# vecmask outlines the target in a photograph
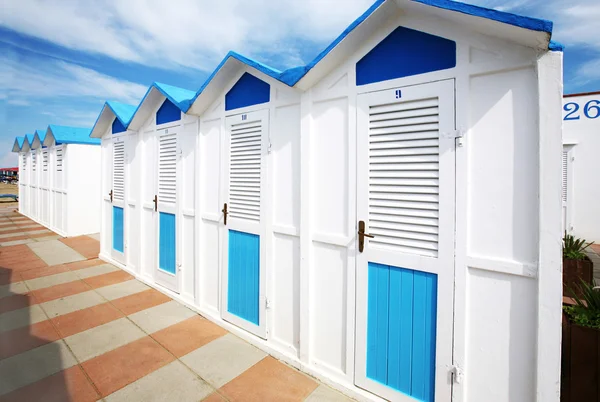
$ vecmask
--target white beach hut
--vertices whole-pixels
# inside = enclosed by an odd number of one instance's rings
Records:
[[[563,228],[578,237],[582,237],[589,241],[600,243],[600,187],[598,183],[598,173],[600,169],[600,160],[597,155],[600,148],[600,92],[564,95],[563,103],[563,191],[562,195],[563,205]]]
[[[31,176],[36,179],[30,179],[30,193],[29,197],[30,211],[29,217],[61,235],[67,237],[100,232],[100,193],[99,189],[100,175],[100,141],[89,138],[90,129],[50,125],[46,130],[37,132],[32,144],[31,159]]]
[[[24,148],[26,142],[27,142],[25,137],[16,137],[13,145],[12,152],[18,153],[19,181],[18,180],[19,191],[19,203],[18,209],[21,214],[26,215],[26,205],[28,201],[28,189],[29,169],[29,165],[27,162],[27,153],[26,148]]]
[[[124,202],[131,207],[125,225],[125,261],[109,251],[112,213],[106,208],[103,217],[103,258],[124,268],[259,347],[359,399],[406,401],[558,401],[560,377],[561,269],[561,156],[562,47],[550,40],[553,23],[445,0],[380,0],[373,5],[310,64],[280,72],[231,51],[196,94],[157,83],[151,87],[129,122],[119,120],[132,142],[125,161]],[[119,114],[105,107],[91,135],[103,139],[103,195],[114,189],[115,155],[108,144],[117,140],[111,129]]]

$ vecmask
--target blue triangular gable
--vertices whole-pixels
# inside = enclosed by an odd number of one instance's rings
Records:
[[[270,85],[256,77],[246,72],[242,76],[234,85],[225,96],[225,110],[231,110],[258,104],[270,102]]]
[[[452,68],[456,66],[456,43],[451,40],[419,31],[403,27],[398,27],[356,63],[356,85],[363,85],[393,79]]]
[[[181,118],[181,111],[178,106],[173,103],[170,99],[165,99],[165,100],[156,113],[156,124],[158,125],[180,120]]]

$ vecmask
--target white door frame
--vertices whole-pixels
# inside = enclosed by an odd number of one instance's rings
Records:
[[[260,109],[226,117],[224,134],[222,138],[221,149],[222,149],[221,178],[222,199],[230,207],[227,219],[227,224],[222,226],[220,231],[221,273],[221,317],[225,320],[234,324],[239,327],[264,339],[267,337],[266,287],[267,281],[267,260],[266,243],[267,211],[269,211],[268,182],[268,160],[267,156],[269,139],[269,109]],[[235,217],[235,212],[231,209],[230,190],[230,163],[231,125],[245,122],[260,121],[262,126],[260,169],[260,202],[259,223]],[[251,234],[259,235],[259,295],[258,299],[259,321],[258,326],[230,312],[228,308],[229,268],[229,234],[230,230]]]
[[[435,401],[445,401],[450,399],[452,394],[451,379],[449,369],[452,364],[453,336],[454,290],[455,190],[455,141],[453,137],[456,120],[454,79],[379,91],[358,95],[357,105],[357,223],[360,219],[366,223],[365,233],[369,233],[369,177],[366,173],[370,171],[369,158],[369,105],[383,105],[414,100],[439,98],[439,194],[438,209],[439,213],[437,253],[429,256],[415,252],[403,251],[399,248],[394,249],[375,241],[371,244],[367,237],[364,242],[364,252],[357,252],[356,265],[356,332],[355,381],[356,385],[389,400],[398,401],[415,401],[412,397],[367,377],[367,356],[368,262],[377,263],[410,270],[433,273],[437,275],[437,288],[435,370],[434,391]],[[393,185],[400,186],[405,185],[401,183]],[[402,208],[411,208],[403,205]]]

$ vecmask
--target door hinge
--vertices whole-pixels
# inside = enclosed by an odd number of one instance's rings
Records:
[[[270,309],[271,308],[271,304],[269,299],[267,297],[265,300],[265,307],[266,309]]]
[[[267,148],[267,153],[270,154],[271,154],[272,150],[272,143],[269,141]]]
[[[452,375],[453,381],[454,383],[459,384],[462,382],[463,377],[464,373],[460,367],[456,365],[452,365],[449,370]]]
[[[464,140],[466,132],[467,131],[461,128],[460,129],[449,131],[451,132],[446,132],[442,133],[442,137],[450,139],[454,139],[457,140],[456,143],[457,146],[462,147],[464,144]]]

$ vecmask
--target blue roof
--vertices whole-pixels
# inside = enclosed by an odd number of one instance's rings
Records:
[[[229,52],[193,97],[182,111],[186,112],[209,84],[230,57],[235,59],[291,87],[295,85],[348,35],[386,1],[384,0],[377,0],[369,8],[343,31],[337,38],[309,63],[304,66],[295,67],[282,71],[273,68],[232,51]],[[422,4],[492,20],[531,30],[552,33],[553,23],[547,20],[533,18],[458,2],[451,0],[411,0]],[[562,45],[550,42],[549,49],[562,51]]]
[[[26,134],[25,137],[27,140],[29,147],[31,147],[34,139],[34,134]]]
[[[196,97],[196,92],[162,83],[154,82],[148,89],[142,100],[135,109],[130,120],[127,125],[123,124],[126,128],[138,111],[146,99],[153,88],[157,90],[178,107],[181,111],[186,112],[191,106],[192,102]]]
[[[36,134],[39,136],[41,142],[43,143],[44,140],[46,135],[46,129],[42,129],[44,130],[36,130],[35,133]]]
[[[16,139],[19,149],[21,149],[24,143],[25,137],[16,137]]]
[[[72,127],[53,125],[49,125],[48,129],[51,130],[53,136],[57,145],[62,144],[84,144],[99,145],[101,142],[101,140],[97,138],[90,138],[89,135],[91,130],[87,128],[82,128]]]
[[[133,116],[135,109],[136,111],[136,106],[122,103],[114,101],[108,101],[104,104],[109,107],[114,114],[119,120],[123,125],[126,128]]]

